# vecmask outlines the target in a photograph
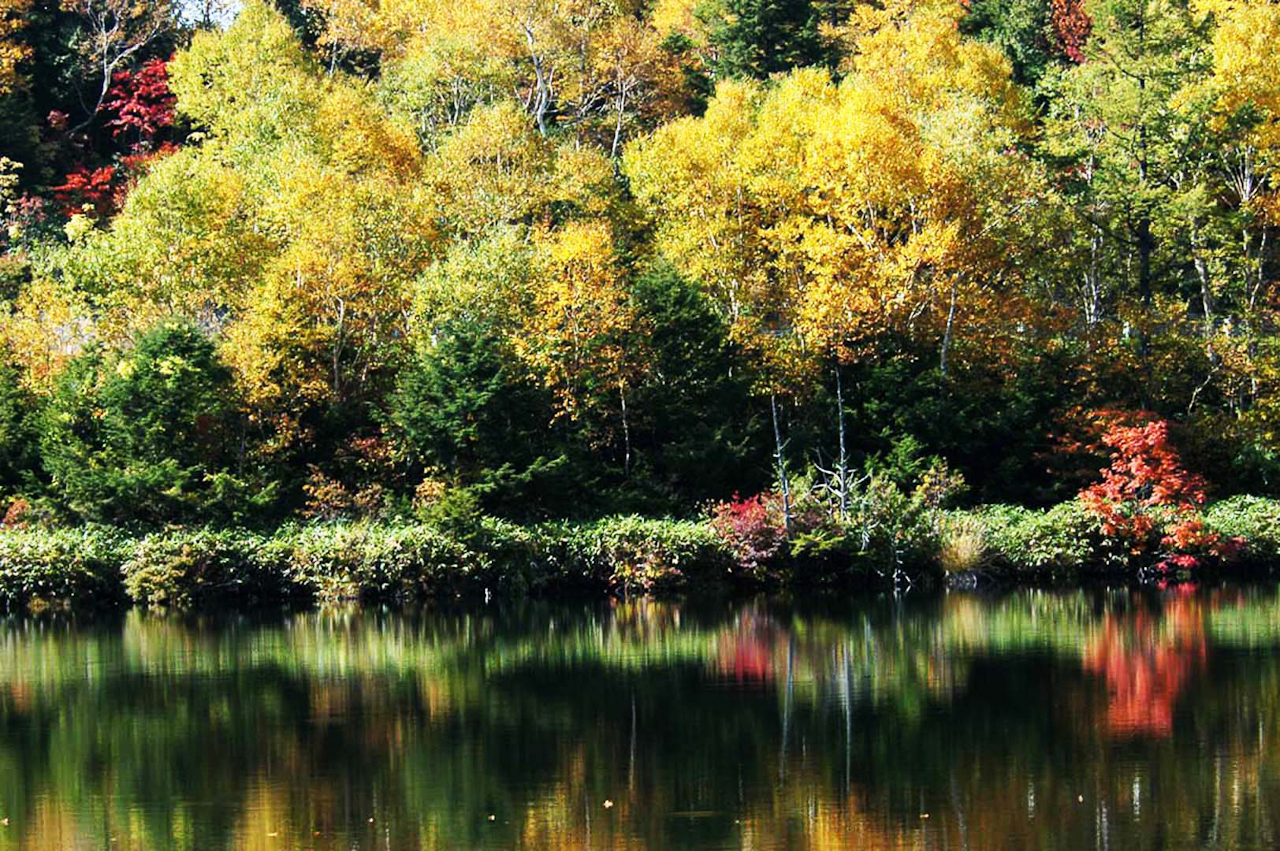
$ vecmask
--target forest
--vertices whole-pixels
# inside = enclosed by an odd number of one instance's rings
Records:
[[[758,579],[864,574],[911,582],[905,568],[927,564],[952,573],[999,563],[1048,572],[1091,565],[1173,571],[1280,553],[1280,348],[1276,342],[1280,141],[1280,5],[1258,0],[279,0],[0,0],[0,481],[7,565],[30,585],[92,537],[105,562],[139,563],[148,540],[177,572],[299,569],[314,529],[443,536],[457,565],[484,551],[499,565],[512,540],[575,564],[612,559],[607,581],[649,585],[684,570],[672,552],[716,547],[737,574]],[[194,539],[209,551],[188,565]]]

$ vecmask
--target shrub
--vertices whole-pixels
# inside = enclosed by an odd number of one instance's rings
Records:
[[[538,527],[533,557],[547,559],[562,582],[599,586],[620,592],[672,591],[694,584],[717,581],[730,575],[736,556],[715,530],[702,523],[621,515],[582,525],[550,524]]]
[[[862,490],[854,497],[849,524],[850,532],[858,543],[860,552],[875,569],[896,571],[905,568],[917,568],[935,564],[939,545],[937,511],[928,503],[933,492],[923,487],[907,493],[896,481],[884,476],[872,475]]]
[[[120,602],[124,597],[119,568],[130,547],[130,541],[116,531],[103,527],[89,526],[66,530],[17,529],[0,532],[0,608],[8,610],[36,604],[65,603],[75,605]]]
[[[795,515],[787,557],[789,570],[783,578],[809,584],[841,584],[857,577],[863,580],[873,577],[897,582],[908,576],[916,577],[935,566],[938,547],[938,512],[931,502],[938,494],[930,488],[920,487],[908,492],[888,476],[875,472],[858,481],[847,483],[844,510],[829,483],[810,476],[797,477],[798,486]]]
[[[282,565],[264,555],[264,538],[241,531],[201,531],[191,532],[166,532],[149,535],[138,542],[123,566],[125,588],[132,601],[141,604],[190,608],[220,602],[255,603],[280,599],[297,591],[288,581]]]
[[[779,496],[769,493],[763,493],[749,498],[743,498],[735,494],[732,500],[713,505],[710,510],[709,525],[732,555],[737,571],[743,576],[757,580],[764,580],[775,567],[786,541],[785,525]]]
[[[367,524],[327,524],[284,530],[268,544],[267,553],[270,559],[286,562],[289,579],[320,599],[408,600],[448,593],[479,593],[491,575],[488,560],[470,550],[459,541],[435,529],[420,525],[384,527]]]
[[[1075,572],[1091,567],[1101,570],[1115,565],[1114,550],[1106,545],[1098,518],[1080,500],[1071,500],[1044,511],[1037,511],[1011,506],[989,506],[978,510],[972,515],[980,520],[995,563],[1020,572],[1057,574]]]
[[[772,492],[716,505],[711,510],[710,524],[733,554],[739,574],[758,580],[788,580],[816,584],[840,583],[856,575],[876,574],[897,581],[904,571],[936,566],[939,543],[939,505],[962,486],[962,479],[938,463],[929,469],[913,490],[907,491],[887,473],[874,472],[855,482],[846,479],[843,507],[831,473],[812,468],[792,480],[793,505],[790,540],[786,536],[781,498]]]
[[[1249,496],[1238,496],[1212,504],[1205,513],[1205,522],[1209,531],[1219,536],[1225,545],[1223,554],[1224,560],[1271,566],[1280,563],[1280,500]]]

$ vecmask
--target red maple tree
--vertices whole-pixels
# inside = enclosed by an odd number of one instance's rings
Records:
[[[114,137],[118,139],[132,131],[137,133],[137,144],[150,143],[163,128],[172,126],[176,99],[169,87],[166,61],[159,59],[152,59],[142,64],[137,71],[121,71],[116,73],[104,104],[106,111],[113,116],[107,123]]]
[[[1103,444],[1111,450],[1111,465],[1102,471],[1102,480],[1084,489],[1079,496],[1086,506],[1101,519],[1104,534],[1127,542],[1133,555],[1139,555],[1151,549],[1156,541],[1169,552],[1168,566],[1195,567],[1194,551],[1214,551],[1219,537],[1206,531],[1198,513],[1206,498],[1206,483],[1202,477],[1186,470],[1172,441],[1170,423],[1147,412],[1102,412],[1099,416],[1109,425],[1102,437]]]

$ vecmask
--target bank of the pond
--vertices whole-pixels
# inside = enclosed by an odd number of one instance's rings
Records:
[[[0,608],[135,604],[186,607],[253,604],[283,600],[318,601],[349,599],[400,601],[447,596],[667,593],[713,588],[798,587],[838,589],[977,582],[1060,584],[1100,577],[1143,579],[1202,571],[1261,574],[1280,562],[1280,501],[1241,496],[1209,506],[1200,517],[1206,538],[1231,544],[1198,555],[1134,554],[1130,542],[1108,536],[1099,521],[1075,501],[1045,511],[1003,506],[936,513],[887,531],[843,528],[777,545],[730,535],[713,523],[625,516],[584,523],[553,523],[525,526],[487,518],[457,529],[419,524],[321,524],[285,526],[268,534],[240,529],[169,530],[140,535],[98,525],[63,529],[7,529],[0,532]],[[881,546],[866,546],[877,535]]]
[[[72,529],[13,529],[0,532],[0,606],[10,609],[46,604],[131,603],[185,607],[226,604],[252,604],[285,599],[394,601],[444,596],[656,592],[716,583],[733,575],[727,550],[709,527],[697,522],[621,517],[584,524],[516,525],[486,518],[465,529],[449,530],[426,525],[330,524],[286,526],[269,535],[241,529],[168,530],[136,537],[108,527],[88,526]]]

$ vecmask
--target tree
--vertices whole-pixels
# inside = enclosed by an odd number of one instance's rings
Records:
[[[1050,3],[1045,0],[974,0],[966,3],[967,13],[960,22],[962,32],[999,46],[1010,60],[1014,81],[1020,85],[1034,87],[1054,59],[1049,37],[1051,28]],[[1053,5],[1054,10],[1063,0],[1054,0]]]
[[[1104,257],[1111,268],[1089,273],[1095,279],[1123,285],[1120,297],[1134,296],[1141,309],[1151,309],[1157,294],[1178,291],[1187,249],[1205,259],[1206,237],[1202,224],[1214,196],[1204,188],[1209,176],[1207,152],[1223,144],[1210,131],[1203,98],[1188,98],[1189,88],[1207,73],[1206,30],[1180,2],[1149,3],[1144,0],[1102,0],[1091,6],[1092,33],[1083,53],[1084,62],[1047,77],[1051,106],[1046,128],[1050,155],[1061,158],[1059,171],[1080,222],[1080,235],[1099,244],[1089,249],[1092,256]],[[1091,292],[1085,316],[1099,316],[1109,296],[1103,292]],[[1202,280],[1204,306],[1211,312],[1213,282]]]
[[[415,279],[437,255],[439,208],[423,177],[423,157],[413,133],[382,112],[368,87],[325,72],[307,56],[286,20],[262,3],[249,3],[226,31],[202,31],[167,65],[177,113],[201,132],[201,143],[149,163],[108,227],[79,232],[69,245],[43,253],[38,276],[65,281],[85,304],[77,326],[112,350],[124,348],[160,317],[184,316],[214,330],[220,350],[250,408],[251,422],[274,438],[262,444],[283,455],[306,446],[324,455],[326,439],[345,441],[346,418],[376,402],[390,388],[393,368],[405,347],[405,321]],[[27,300],[23,310],[40,311],[38,303]],[[331,420],[336,408],[349,412]]]
[[[552,415],[552,397],[529,378],[505,337],[477,319],[458,319],[439,328],[433,342],[427,342],[401,372],[391,404],[391,415],[401,443],[419,466],[443,471],[453,485],[473,489],[486,509],[510,516],[524,517],[541,515],[564,497],[554,494],[564,460],[547,427]]]
[[[22,62],[28,58],[31,52],[30,47],[21,36],[26,23],[26,16],[34,0],[1,0],[0,5],[0,97],[6,96],[19,86],[21,76],[19,68]]]
[[[627,340],[627,349],[647,351],[647,365],[633,392],[633,438],[637,467],[665,502],[664,508],[727,498],[736,490],[754,493],[767,485],[768,457],[764,424],[751,408],[751,377],[739,350],[729,340],[729,330],[700,287],[679,274],[669,263],[660,262],[638,275],[631,285],[630,299],[638,320],[631,333],[643,335],[643,340]]]
[[[629,471],[632,453],[627,395],[634,384],[639,352],[625,350],[622,339],[636,321],[614,253],[610,229],[604,223],[574,222],[558,231],[539,235],[534,261],[533,306],[515,343],[516,350],[555,395],[557,416],[576,421],[611,410],[615,399],[624,452],[624,467]],[[616,431],[606,425],[597,441],[607,443]]]
[[[115,74],[137,55],[173,31],[177,24],[178,10],[167,0],[63,0],[64,7],[79,18],[81,25],[80,58],[94,85],[83,105],[85,116],[75,129],[87,127],[99,114],[115,78]]]
[[[657,245],[688,275],[704,282],[756,368],[775,420],[775,454],[784,501],[788,499],[778,395],[798,396],[820,370],[873,355],[886,338],[929,340],[938,353],[939,369],[945,376],[959,346],[1000,345],[1027,311],[1018,291],[1018,268],[1007,237],[1037,204],[1038,171],[1016,148],[1024,126],[1007,64],[992,47],[961,40],[953,11],[927,6],[900,18],[891,10],[863,21],[852,70],[837,86],[823,70],[796,70],[767,91],[753,85],[722,83],[703,118],[675,121],[630,148],[623,163],[637,197],[654,212]],[[965,337],[960,330],[967,322],[982,327]]]
[[[1080,499],[1088,509],[1100,518],[1104,533],[1125,542],[1136,556],[1157,545],[1175,553],[1187,554],[1189,550],[1208,550],[1218,543],[1217,536],[1205,531],[1198,513],[1206,498],[1206,484],[1203,478],[1186,470],[1170,438],[1170,423],[1148,413],[1100,412],[1107,429],[1101,439],[1111,453],[1111,465],[1102,470],[1102,480],[1081,491]]]
[[[35,485],[39,462],[37,449],[39,437],[36,431],[38,406],[36,397],[20,385],[21,374],[17,368],[7,365],[0,367],[0,486],[10,495],[27,489]]]
[[[173,125],[175,97],[169,89],[166,62],[160,59],[151,59],[141,65],[136,72],[127,70],[117,71],[103,107],[113,116],[107,123],[114,137],[119,138],[132,135],[134,149],[150,145],[161,131]]]
[[[787,72],[796,67],[830,65],[834,57],[823,41],[819,29],[822,5],[812,0],[717,0],[698,7],[695,13],[708,22],[709,41],[716,49],[715,71],[718,78],[746,77],[764,80],[774,74]]]
[[[1055,40],[1054,47],[1067,60],[1074,63],[1081,63],[1085,60],[1084,48],[1092,28],[1092,21],[1085,8],[1086,4],[1083,0],[1051,0],[1050,25]]]
[[[637,10],[608,0],[468,0],[459,3],[436,0],[381,5],[360,0],[326,0],[314,4],[323,9],[327,29],[320,41],[380,51],[394,93],[416,111],[425,127],[457,124],[471,107],[512,99],[531,118],[540,136],[562,129],[601,144],[615,152],[632,124],[645,125],[683,103],[684,78],[666,59],[659,36]]]
[[[41,455],[57,499],[78,517],[94,521],[155,523],[220,515],[227,518],[270,501],[271,489],[259,490],[256,498],[237,473],[239,415],[231,371],[218,361],[212,342],[191,324],[164,322],[142,337],[133,351],[115,358],[99,351],[85,353],[62,376],[44,414],[41,432]]]
[[[960,40],[951,12],[927,8],[900,22],[890,20],[861,40],[855,70],[837,86],[820,70],[795,71],[769,92],[738,84],[722,84],[703,118],[676,121],[631,148],[624,164],[636,195],[656,212],[657,245],[692,277],[706,282],[740,340],[774,341],[791,334],[807,352],[839,351],[841,358],[855,357],[883,332],[937,335],[943,372],[960,321],[1018,307],[1017,298],[996,295],[1016,269],[1002,239],[1035,204],[1036,170],[1015,148],[1022,126],[1006,63],[991,48]]]

